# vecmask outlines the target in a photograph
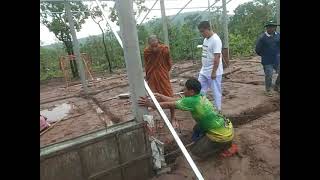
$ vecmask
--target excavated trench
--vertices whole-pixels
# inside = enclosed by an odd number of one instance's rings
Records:
[[[230,116],[228,117],[231,121],[232,122],[234,127],[238,127],[249,122],[257,119],[263,116],[264,115],[280,110],[280,100],[278,99],[273,99],[269,102],[264,104],[261,104],[255,107],[242,112],[238,115],[234,116]]]
[[[244,124],[248,123],[257,119],[267,114],[280,110],[280,101],[277,97],[277,99],[272,99],[268,102],[249,109],[242,112],[238,115],[231,116],[227,116],[231,121],[232,122],[234,127],[236,128]],[[181,155],[181,152],[176,142],[174,141],[173,141],[168,144],[166,144],[164,151],[166,163],[170,165],[170,164],[173,165],[177,157]],[[187,133],[187,131],[181,135],[180,138],[188,150],[192,142],[191,140],[192,132],[188,131]]]

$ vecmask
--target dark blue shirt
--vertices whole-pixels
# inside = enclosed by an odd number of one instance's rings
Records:
[[[275,65],[279,64],[280,58],[280,35],[277,31],[273,36],[269,36],[269,37],[264,33],[260,36],[256,44],[256,46],[255,50],[258,55],[261,56],[262,64],[264,65],[268,65],[275,64]]]

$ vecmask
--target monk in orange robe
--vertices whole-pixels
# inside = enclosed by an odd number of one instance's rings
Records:
[[[172,66],[172,62],[168,46],[159,43],[158,39],[155,35],[151,35],[148,39],[148,47],[144,49],[144,64],[146,75],[146,80],[151,89],[153,93],[157,93],[162,94],[166,96],[173,97],[173,92],[170,81],[170,76],[169,72]],[[171,119],[171,123],[175,121],[175,112],[174,108],[170,109]],[[172,126],[177,127],[177,122]]]

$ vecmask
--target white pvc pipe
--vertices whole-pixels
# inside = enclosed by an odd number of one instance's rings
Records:
[[[151,98],[155,105],[158,111],[169,129],[174,138],[177,143],[183,154],[187,160],[193,171],[199,180],[204,180],[203,176],[202,175],[197,167],[186,149],[172,125],[168,119],[166,115],[161,107],[159,103],[156,99],[153,93],[149,87],[146,81],[144,80],[145,89]]]

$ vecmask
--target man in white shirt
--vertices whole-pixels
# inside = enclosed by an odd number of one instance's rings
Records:
[[[202,49],[202,67],[200,71],[198,80],[200,81],[202,88],[200,93],[205,94],[210,87],[213,93],[214,103],[217,109],[221,112],[221,105],[222,89],[221,84],[223,71],[222,58],[221,54],[222,52],[222,44],[221,40],[217,34],[211,30],[210,25],[208,21],[202,21],[198,26],[199,31],[204,38]]]

